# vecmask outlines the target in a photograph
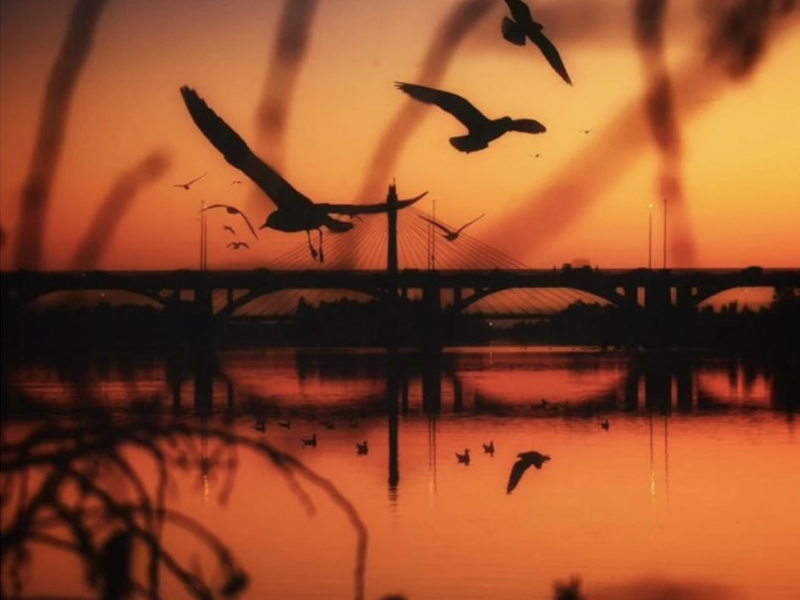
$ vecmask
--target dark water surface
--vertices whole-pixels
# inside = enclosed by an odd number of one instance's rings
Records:
[[[440,355],[403,354],[388,363],[384,351],[308,350],[223,351],[198,363],[157,355],[106,355],[7,360],[3,384],[3,596],[19,587],[23,595],[91,597],[80,549],[34,537],[32,530],[70,541],[84,530],[100,546],[128,521],[102,504],[109,498],[128,508],[163,491],[169,518],[153,530],[162,548],[187,574],[182,582],[163,567],[159,584],[166,598],[188,597],[195,577],[219,591],[235,591],[238,572],[248,573],[245,598],[352,598],[356,596],[357,525],[329,487],[266,456],[264,446],[289,454],[332,484],[358,513],[368,533],[364,597],[401,593],[410,599],[552,599],[554,583],[578,576],[587,600],[725,598],[795,600],[800,597],[800,441],[795,410],[800,406],[797,367],[695,353],[621,354],[569,349],[499,348],[448,350]],[[66,463],[71,464],[49,504],[39,511],[35,527],[12,529],[53,474]],[[541,469],[529,468],[510,495],[505,490],[518,453],[535,450],[552,457]],[[148,545],[140,538],[132,544],[132,573],[148,582]],[[183,519],[202,524],[230,554],[224,553]],[[32,448],[65,458],[60,462],[35,461]],[[11,550],[24,546],[31,552],[19,561]],[[356,444],[367,440],[368,454],[358,454]],[[469,448],[468,466],[455,458]],[[25,530],[30,540],[4,535]],[[316,433],[317,447],[301,445]],[[83,436],[78,446],[64,431]],[[123,465],[136,472],[140,488]],[[495,452],[483,451],[492,440]]]

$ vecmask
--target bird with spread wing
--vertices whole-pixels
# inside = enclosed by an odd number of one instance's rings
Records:
[[[537,469],[541,469],[544,462],[551,460],[550,456],[544,455],[536,451],[530,451],[518,454],[518,459],[513,466],[510,475],[507,487],[507,494],[509,494],[515,489],[526,470],[533,465]]]
[[[508,132],[513,131],[534,134],[545,133],[546,127],[534,119],[514,119],[509,116],[493,119],[488,118],[466,99],[453,93],[419,85],[401,82],[395,82],[396,87],[418,101],[435,105],[454,116],[458,120],[468,129],[468,134],[460,136],[450,137],[449,142],[454,148],[462,152],[468,153],[487,148],[489,143]]]
[[[202,208],[199,212],[203,212],[207,210],[218,208],[224,208],[228,214],[241,216],[256,239],[258,239],[256,232],[248,218],[241,210],[234,206],[223,204],[213,204]],[[233,233],[235,233],[230,226],[224,226],[227,228]]]
[[[511,13],[511,17],[505,16],[502,21],[501,28],[503,37],[511,43],[520,46],[524,46],[528,37],[540,50],[550,65],[561,77],[567,83],[572,85],[571,79],[556,47],[543,33],[543,25],[533,20],[528,5],[522,0],[505,0]]]
[[[306,232],[312,257],[317,259],[317,253],[311,242],[310,231],[316,229],[319,234],[319,258],[323,262],[322,245],[323,239],[322,226],[335,233],[346,232],[353,228],[354,223],[333,218],[332,214],[352,216],[362,214],[386,213],[389,209],[388,203],[364,204],[345,204],[316,203],[295,189],[271,167],[252,152],[243,139],[220,117],[206,103],[191,87],[183,86],[180,91],[185,104],[194,122],[208,140],[224,157],[227,162],[247,175],[276,204],[277,210],[269,214],[261,228],[270,228],[285,232]],[[398,210],[410,206],[425,196],[427,192],[410,199],[398,200],[394,205]]]
[[[429,218],[424,215],[420,214],[419,217],[436,227],[442,231],[442,237],[448,241],[455,241],[463,231],[465,229],[486,215],[483,214],[457,229],[453,230],[433,219]]]
[[[241,248],[250,249],[249,245],[245,242],[241,241],[235,241],[228,244],[227,243],[227,247],[232,249],[237,250]]]
[[[207,175],[207,173],[204,173],[204,174],[189,181],[185,183],[173,184],[173,187],[178,187],[182,188],[186,190],[189,190],[192,185]]]

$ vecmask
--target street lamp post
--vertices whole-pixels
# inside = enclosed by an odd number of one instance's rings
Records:
[[[664,201],[664,207],[663,230],[663,269],[666,270],[667,262],[667,200],[665,196]]]
[[[651,202],[648,206],[649,210],[648,235],[648,269],[652,269],[652,213],[653,205]]]

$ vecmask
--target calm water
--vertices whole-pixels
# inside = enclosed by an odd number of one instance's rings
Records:
[[[729,598],[791,600],[800,598],[800,443],[795,412],[799,404],[796,369],[697,354],[629,355],[562,349],[486,348],[445,352],[442,356],[402,355],[389,366],[383,352],[265,350],[222,352],[197,375],[188,363],[155,356],[101,356],[17,361],[6,369],[3,398],[3,533],[54,467],[28,469],[28,490],[23,496],[17,443],[34,434],[44,451],[69,456],[74,447],[57,433],[73,429],[85,445],[71,467],[90,475],[84,483],[70,472],[57,500],[42,513],[40,532],[71,541],[75,530],[53,526],[53,514],[79,514],[99,544],[115,530],[101,501],[83,488],[93,485],[126,507],[157,496],[160,460],[166,465],[165,506],[177,517],[156,527],[163,549],[188,573],[221,588],[232,575],[225,565],[234,563],[250,575],[244,598],[354,598],[357,528],[323,483],[295,470],[290,477],[264,454],[262,443],[297,458],[349,500],[368,531],[365,598],[401,593],[410,599],[552,599],[554,583],[578,576],[587,599]],[[25,595],[86,595],[86,573],[75,551],[37,542],[28,561],[14,570],[4,557],[3,594],[10,593],[17,572]],[[539,471],[531,466],[510,495],[505,488],[518,453],[534,449],[551,457]],[[147,579],[147,549],[140,540],[134,544],[133,569],[142,582]],[[169,598],[189,596],[173,575],[164,572],[161,583]],[[215,554],[209,537],[183,519],[189,517],[215,535],[231,554]],[[122,458],[135,469],[141,488],[124,472]],[[466,447],[472,452],[469,466],[456,461]],[[317,447],[303,447],[301,439],[317,434]],[[355,444],[367,440],[370,452],[358,455]],[[494,442],[495,454],[485,454],[482,443]]]

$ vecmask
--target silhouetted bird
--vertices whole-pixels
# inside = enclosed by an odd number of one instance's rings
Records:
[[[173,187],[179,187],[189,191],[190,187],[190,186],[207,175],[207,173],[204,173],[204,174],[188,182],[180,184],[173,184]]]
[[[442,237],[449,241],[455,241],[463,230],[483,217],[486,214],[483,214],[455,230],[451,230],[443,224],[438,223],[438,222],[423,215],[417,215],[422,219],[430,223],[442,231]]]
[[[231,185],[237,184],[241,184],[244,183],[240,180],[233,180],[232,182],[231,180]]]
[[[572,86],[572,83],[565,66],[555,46],[543,33],[544,26],[533,20],[528,6],[521,0],[505,0],[511,13],[511,18],[503,17],[501,28],[503,37],[508,41],[516,45],[525,46],[527,36],[540,50],[551,66],[562,78],[566,82]]]
[[[587,134],[591,132],[593,130],[589,129],[584,129],[586,130],[580,130],[580,133]]]
[[[233,241],[235,242],[231,242],[226,246],[235,250],[242,248],[249,249],[249,245],[245,242],[239,241]]]
[[[366,440],[364,440],[363,443],[356,443],[357,449],[357,454],[361,455],[365,455],[368,454],[368,444]]]
[[[543,463],[552,459],[548,456],[535,451],[531,451],[518,454],[519,460],[513,465],[507,487],[507,493],[510,494],[517,485],[525,471],[532,465],[541,470]]]
[[[610,426],[608,419],[606,419],[600,423],[601,427],[605,430],[608,430]]]
[[[319,421],[319,425],[320,424],[331,430],[335,428],[335,423],[334,421],[322,420],[324,421]]]
[[[489,444],[483,443],[483,448],[485,453],[492,455],[494,454],[495,450],[493,442],[493,440],[491,440]]]
[[[305,439],[307,438],[301,438],[302,445],[305,446],[309,446],[316,447],[317,445],[317,438],[315,433],[314,433],[311,438]]]
[[[464,454],[459,454],[456,452],[455,454],[458,462],[467,465],[471,464],[470,463],[470,451],[469,449],[465,449]]]
[[[452,93],[418,85],[401,82],[395,82],[396,87],[413,98],[425,103],[434,104],[452,115],[462,123],[470,132],[466,135],[453,137],[449,139],[450,144],[459,151],[468,153],[487,148],[489,143],[510,131],[515,131],[534,134],[542,133],[547,130],[540,122],[530,119],[513,119],[507,116],[496,119],[489,119],[467,100],[462,97]]]
[[[219,208],[224,208],[228,214],[235,215],[239,215],[243,218],[253,235],[257,239],[258,237],[254,229],[249,220],[243,212],[239,209],[233,206],[224,204],[214,204],[209,206],[202,208],[200,212],[212,209]]]
[[[278,424],[281,427],[288,429],[291,427],[291,423],[290,420],[286,420],[288,421],[279,421]]]
[[[235,229],[232,226],[228,225],[224,225],[223,228],[224,231],[229,231],[232,235],[236,235]]]
[[[215,148],[222,153],[227,162],[240,170],[261,188],[276,205],[277,210],[269,214],[261,228],[267,227],[284,232],[306,232],[312,257],[316,260],[317,252],[311,244],[310,231],[316,229],[319,234],[319,251],[320,261],[325,260],[322,251],[322,226],[333,232],[346,232],[353,228],[353,223],[332,218],[330,214],[349,215],[383,213],[388,211],[388,203],[356,205],[344,204],[315,203],[295,189],[272,168],[253,153],[242,138],[200,98],[193,89],[183,85],[180,90],[186,106],[194,122]],[[412,205],[427,194],[427,192],[411,199],[399,200],[395,205],[398,210]]]
[[[254,429],[260,432],[264,433],[266,428],[266,419],[261,418],[257,419],[254,426]]]

